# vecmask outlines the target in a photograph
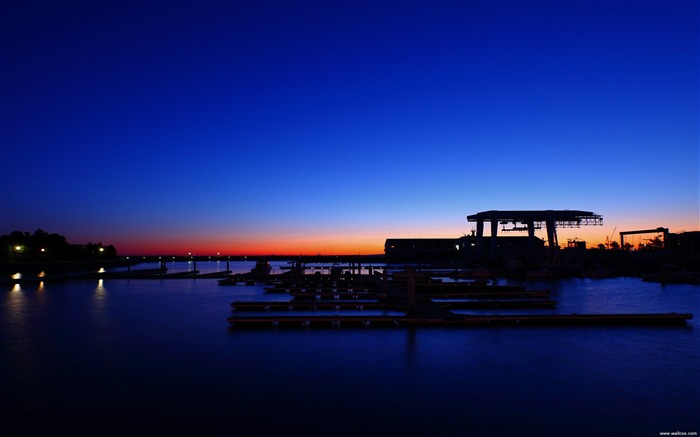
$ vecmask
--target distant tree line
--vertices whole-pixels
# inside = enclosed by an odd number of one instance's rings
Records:
[[[700,253],[700,231],[688,231],[690,232],[672,233],[668,234],[668,241],[665,243],[661,236],[656,236],[652,238],[643,240],[635,246],[629,242],[625,242],[623,247],[616,241],[610,241],[606,244],[601,243],[597,245],[597,250],[621,250],[625,252],[637,251],[638,252],[648,252],[666,249],[678,253]]]
[[[106,246],[101,243],[69,244],[65,236],[54,233],[48,233],[38,228],[34,233],[15,231],[7,235],[0,236],[0,262],[40,262],[81,261],[102,259],[107,260],[115,259],[117,255],[116,249],[111,245]]]

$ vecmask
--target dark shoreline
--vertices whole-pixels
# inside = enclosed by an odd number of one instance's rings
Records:
[[[42,272],[52,275],[86,272],[95,272],[101,268],[106,269],[131,266],[147,263],[163,263],[189,261],[207,262],[212,261],[249,261],[254,262],[259,260],[272,261],[299,261],[309,266],[316,264],[358,264],[364,266],[381,264],[398,266],[407,265],[438,269],[461,269],[486,268],[495,272],[497,276],[508,277],[527,277],[527,269],[514,270],[505,268],[504,262],[478,262],[462,259],[443,258],[439,259],[389,259],[383,254],[372,255],[263,255],[245,256],[241,255],[231,256],[187,256],[167,255],[123,256],[113,260],[46,261],[11,263],[0,263],[0,275],[27,274],[38,274]],[[676,256],[652,257],[617,254],[592,253],[578,262],[578,266],[569,268],[562,266],[557,270],[558,277],[576,277],[592,265],[602,265],[615,271],[614,276],[642,277],[649,274],[660,273],[668,266],[677,266],[690,272],[700,272],[700,262],[692,257]]]

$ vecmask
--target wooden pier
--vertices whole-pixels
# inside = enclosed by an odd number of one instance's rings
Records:
[[[269,311],[273,312],[288,311],[306,311],[329,310],[362,310],[369,309],[390,310],[403,311],[402,307],[394,307],[381,302],[294,302],[232,302],[231,305],[234,311],[240,312],[243,311]]]
[[[228,318],[229,323],[236,328],[254,328],[277,327],[281,328],[338,327],[507,327],[544,326],[551,327],[574,326],[684,326],[688,320],[693,319],[693,314],[683,314],[669,313],[667,314],[593,314],[581,315],[577,314],[559,315],[499,315],[467,316],[456,318],[443,319],[411,316],[342,316],[338,315],[324,316],[268,316],[232,317]]]
[[[402,274],[394,274],[390,280],[387,274],[355,275],[339,278],[319,277],[318,274],[275,283],[272,287],[266,288],[266,292],[289,296],[290,301],[260,302],[231,302],[233,314],[227,320],[233,328],[243,328],[378,327],[456,327],[553,326],[681,326],[693,318],[692,314],[554,314],[485,315],[456,313],[452,310],[515,309],[530,310],[555,308],[556,302],[550,299],[548,291],[529,291],[523,286],[500,286],[466,282],[444,283],[428,277],[424,273],[408,270]],[[313,312],[304,316],[300,311]],[[363,312],[378,314],[359,314]]]

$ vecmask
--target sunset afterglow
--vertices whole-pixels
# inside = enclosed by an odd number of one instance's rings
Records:
[[[698,7],[697,1],[607,2],[509,1],[498,2],[312,2],[302,7],[295,2],[153,3],[147,8],[104,2],[70,8],[58,2],[37,7],[17,1],[3,7],[1,33],[3,44],[0,161],[0,234],[41,229],[62,234],[74,243],[101,242],[114,245],[120,255],[159,254],[381,254],[386,238],[456,238],[472,231],[467,215],[489,210],[579,209],[603,215],[603,226],[559,230],[559,244],[578,237],[594,247],[624,230],[666,227],[672,232],[700,231]]]

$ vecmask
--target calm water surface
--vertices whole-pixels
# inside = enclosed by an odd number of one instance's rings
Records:
[[[227,322],[231,301],[284,300],[286,295],[264,294],[263,286],[219,286],[215,279],[75,281],[71,282],[5,286],[0,296],[0,428],[4,435],[27,435],[37,431],[77,435],[131,434],[140,435],[169,432],[252,435],[407,435],[411,436],[518,435],[656,435],[664,431],[700,432],[700,286],[648,284],[634,277],[525,282],[531,290],[550,290],[560,313],[689,312],[697,316],[686,327],[542,328],[376,328],[231,330]],[[236,263],[233,270],[248,271],[253,264]],[[487,309],[470,313],[495,313]]]

